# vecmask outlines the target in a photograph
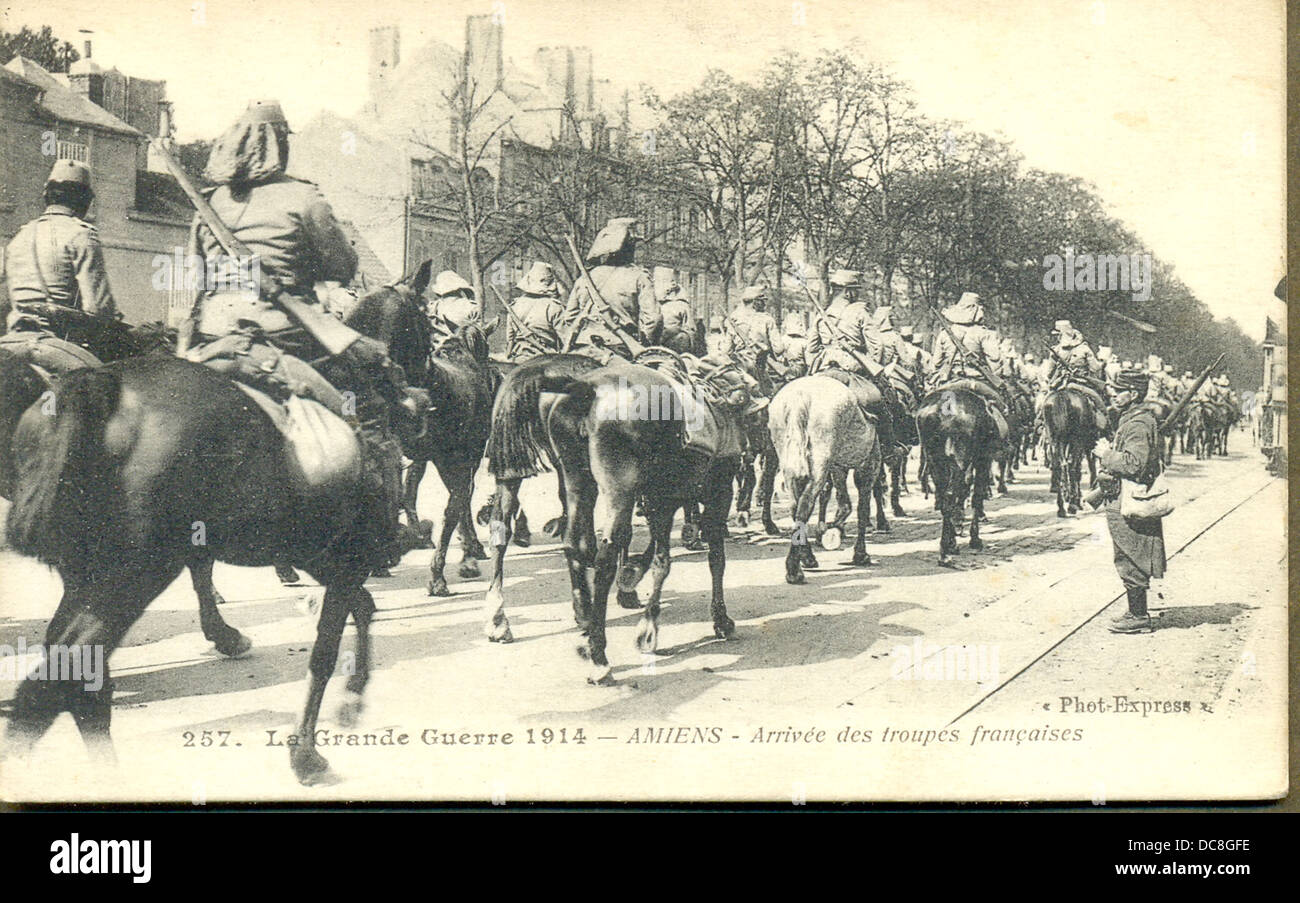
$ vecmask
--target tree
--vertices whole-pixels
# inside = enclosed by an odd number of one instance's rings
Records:
[[[47,25],[35,31],[25,25],[17,32],[0,31],[0,66],[20,55],[31,60],[51,72],[67,72],[71,64],[79,60],[80,55],[70,42],[61,40],[53,34],[51,27]]]

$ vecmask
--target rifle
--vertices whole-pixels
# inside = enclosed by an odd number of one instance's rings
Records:
[[[834,343],[835,337],[835,328],[813,294],[804,283],[799,282],[808,297],[812,307],[817,316],[819,325],[824,324],[831,337],[831,342]],[[881,365],[868,357],[863,356],[855,350],[840,348],[859,361],[866,369],[869,376],[873,378],[879,375],[884,369]]]
[[[527,324],[514,312],[512,308],[492,284],[489,288],[497,299],[506,313],[509,319],[515,326],[515,327],[526,335],[530,335],[536,338],[540,341],[540,337],[535,329]]]
[[[955,352],[961,359],[964,365],[968,359],[965,348],[952,331],[946,319],[938,312],[934,308],[927,299],[922,296],[922,300],[926,307],[937,320],[949,339],[953,343]],[[991,386],[1000,392],[1004,391],[1004,384],[1002,380],[994,375],[988,367],[986,362],[981,357],[976,360],[977,368]]]
[[[1227,352],[1220,354],[1218,358],[1201,373],[1170,413],[1158,426],[1159,432],[1164,433],[1169,432],[1194,398],[1196,393],[1213,371],[1219,366]]]
[[[581,276],[590,287],[591,305],[598,305],[603,309],[595,311],[603,322],[617,335],[621,337],[634,358],[646,350],[646,346],[640,343],[636,337],[628,332],[620,317],[602,296],[586,268],[572,236],[566,234],[566,240],[579,269]],[[587,316],[580,316],[566,342],[565,352],[568,351],[577,335],[581,324]]]
[[[267,299],[282,309],[300,326],[316,339],[332,356],[343,353],[363,335],[339,320],[281,291]],[[250,251],[219,218],[206,199],[191,182],[186,172],[171,155],[161,140],[154,138],[150,142],[195,208],[200,218],[211,231],[225,252],[232,257],[249,259],[253,257]]]

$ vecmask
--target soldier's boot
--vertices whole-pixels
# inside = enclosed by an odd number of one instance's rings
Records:
[[[1112,633],[1129,634],[1152,632],[1153,628],[1147,607],[1147,587],[1127,587],[1128,610],[1125,614],[1113,619],[1109,627]]]
[[[401,472],[401,454],[399,444],[373,421],[361,425],[359,430],[365,457],[365,476],[366,506],[372,544],[368,558],[371,568],[376,571],[384,571],[396,565],[406,552],[421,546],[422,538],[415,527],[398,523],[403,491]]]

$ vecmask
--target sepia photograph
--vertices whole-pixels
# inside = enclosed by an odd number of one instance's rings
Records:
[[[400,0],[374,5],[325,0],[5,0],[0,12],[0,794],[5,805],[96,803],[742,804],[1266,801],[1288,794],[1286,8],[1280,0],[662,0]]]

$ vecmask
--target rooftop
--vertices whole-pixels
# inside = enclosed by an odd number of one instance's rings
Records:
[[[125,122],[71,89],[62,81],[33,61],[19,55],[3,66],[7,71],[39,89],[42,93],[37,104],[50,115],[61,121],[84,125],[119,134],[142,137],[142,133]]]

